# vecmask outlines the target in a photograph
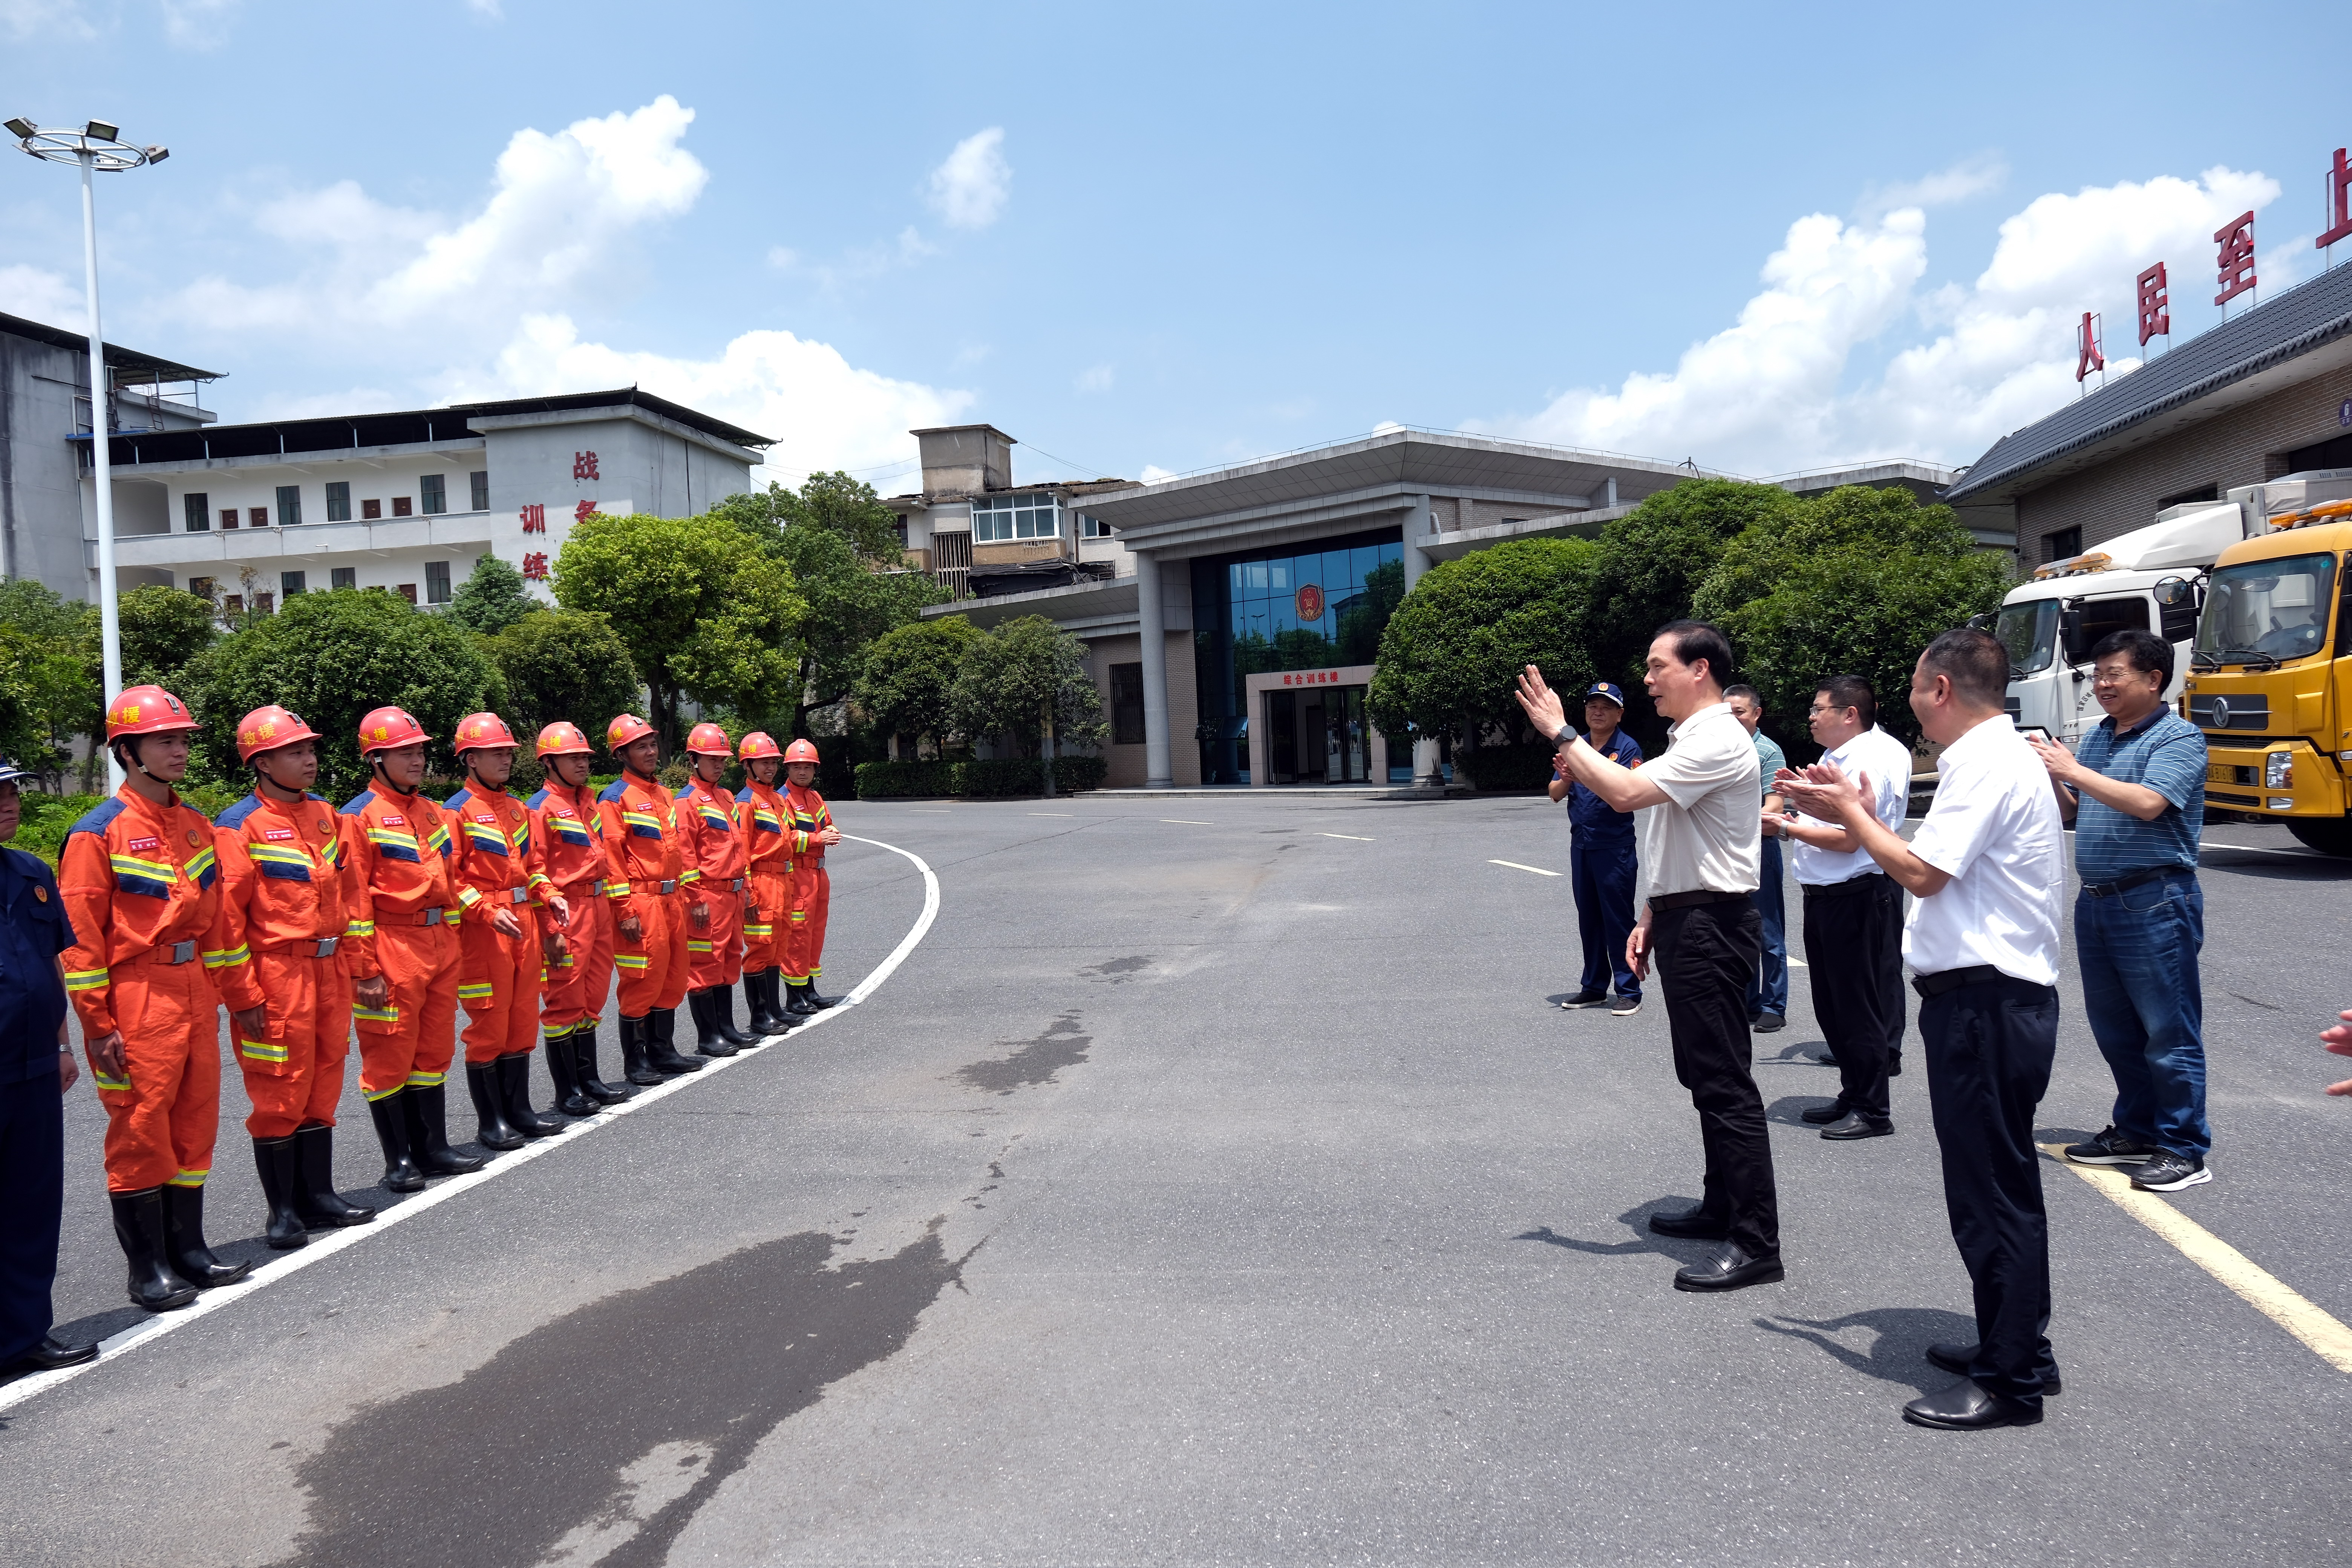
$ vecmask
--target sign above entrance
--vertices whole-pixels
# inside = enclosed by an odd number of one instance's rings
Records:
[[[1325,596],[1318,584],[1306,583],[1296,591],[1295,605],[1297,618],[1302,623],[1318,622],[1322,619],[1325,608]]]
[[[1336,669],[1319,671],[1284,673],[1281,677],[1281,684],[1286,687],[1336,684],[1340,681],[1340,672]]]

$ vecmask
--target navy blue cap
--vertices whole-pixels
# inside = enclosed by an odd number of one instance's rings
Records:
[[[1627,705],[1621,689],[1612,683],[1602,681],[1595,684],[1588,690],[1587,697],[1604,697],[1616,703],[1622,710]]]
[[[18,780],[36,776],[31,771],[20,768],[5,758],[0,756],[0,784],[13,783]]]

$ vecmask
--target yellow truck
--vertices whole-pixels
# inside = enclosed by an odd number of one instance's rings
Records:
[[[2337,469],[2294,475],[2230,493],[2245,507],[2248,537],[2222,551],[2209,572],[2183,701],[2187,716],[2205,732],[2209,743],[2208,817],[2283,822],[2301,843],[2329,855],[2352,857],[2352,470]]]

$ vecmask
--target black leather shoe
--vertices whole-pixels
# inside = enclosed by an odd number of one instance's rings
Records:
[[[1891,1118],[1872,1117],[1858,1110],[1833,1124],[1822,1127],[1819,1135],[1824,1140],[1838,1141],[1852,1141],[1890,1135],[1895,1131]]]
[[[1654,1233],[1674,1237],[1709,1240],[1725,1240],[1728,1235],[1728,1222],[1706,1217],[1699,1206],[1685,1210],[1663,1211],[1653,1215],[1648,1221],[1649,1228]]]
[[[1678,1270],[1673,1281],[1676,1289],[1690,1291],[1726,1291],[1764,1283],[1777,1282],[1785,1279],[1785,1270],[1779,1254],[1753,1258],[1738,1247],[1727,1245],[1705,1260]]]
[[[1851,1113],[1842,1100],[1835,1100],[1826,1105],[1807,1109],[1801,1112],[1801,1119],[1806,1123],[1818,1126],[1840,1121]]]
[[[47,1372],[85,1363],[96,1359],[100,1352],[97,1343],[76,1346],[67,1345],[52,1336],[46,1336],[39,1343],[0,1368],[0,1375]]]
[[[1931,1343],[1925,1352],[1926,1358],[1937,1368],[1964,1376],[1968,1376],[1979,1347],[1976,1343]],[[2044,1379],[2043,1397],[2055,1397],[2063,1392],[2063,1382],[2053,1372]]]
[[[1751,1030],[1756,1033],[1769,1033],[1777,1032],[1785,1027],[1785,1016],[1778,1013],[1768,1012],[1760,1015],[1751,1021]]]
[[[1902,1052],[1898,1049],[1890,1053],[1887,1076],[1891,1078],[1903,1075]]]
[[[1902,1407],[1904,1419],[1913,1424],[1942,1429],[1968,1430],[2038,1424],[2042,1418],[2040,1409],[1987,1393],[1971,1379],[1964,1378],[1945,1390],[1910,1401]]]

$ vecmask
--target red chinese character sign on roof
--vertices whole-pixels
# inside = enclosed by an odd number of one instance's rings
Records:
[[[2335,151],[2333,166],[2327,174],[2328,187],[2327,214],[2330,226],[2315,238],[2315,247],[2324,249],[2352,236],[2352,164],[2347,164],[2347,149],[2340,148]]]
[[[546,530],[544,503],[530,503],[520,508],[520,514],[522,532],[530,533],[544,533]]]
[[[528,581],[545,581],[548,576],[548,555],[543,552],[535,552],[525,554],[522,564],[522,574]]]
[[[574,520],[576,523],[595,513],[597,509],[597,503],[590,500],[583,499],[575,506]]]
[[[595,480],[600,479],[597,453],[592,450],[575,452],[573,477],[575,480]]]
[[[2078,384],[2095,370],[2103,373],[2105,367],[2099,340],[2099,322],[2094,313],[2086,311],[2082,314],[2078,329],[2078,363],[2075,374]]]
[[[2168,289],[2165,263],[2158,262],[2138,275],[2137,282],[2137,297],[2138,342],[2144,348],[2152,337],[2158,335],[2169,337]]]
[[[2217,247],[2217,279],[2221,290],[2213,300],[2217,307],[2256,287],[2254,233],[2254,215],[2251,210],[2215,232],[2213,237]]]

